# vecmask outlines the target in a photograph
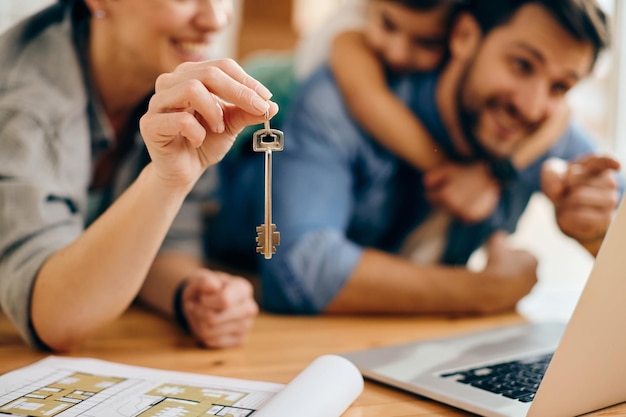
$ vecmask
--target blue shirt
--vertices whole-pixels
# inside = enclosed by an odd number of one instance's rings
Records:
[[[324,67],[301,87],[288,110],[284,127],[285,147],[283,152],[274,154],[273,203],[275,224],[281,233],[281,242],[272,260],[262,261],[262,291],[264,308],[278,312],[313,314],[323,311],[345,284],[359,261],[364,246],[391,252],[398,251],[406,236],[425,220],[432,209],[425,197],[421,174],[378,144],[350,115],[329,69]],[[549,156],[571,159],[597,149],[591,139],[575,125],[570,125],[564,135],[548,152],[519,174],[519,178],[509,187],[503,190],[501,200],[491,216],[482,222],[469,225],[454,220],[449,228],[442,261],[446,265],[463,265],[469,257],[495,230],[504,229],[513,232],[532,194],[540,189],[540,166]],[[417,115],[441,148],[449,154],[455,152],[436,105],[435,96],[438,74],[431,73],[391,80],[390,86],[396,94]],[[262,218],[262,194],[253,196],[259,223]],[[262,177],[262,166],[256,161],[257,177]],[[251,190],[263,190],[262,183],[257,183]],[[245,175],[246,169],[240,166],[241,175]],[[247,181],[254,181],[249,172]],[[237,210],[232,204],[226,208]]]

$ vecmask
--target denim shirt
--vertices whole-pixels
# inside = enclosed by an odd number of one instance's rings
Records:
[[[364,246],[392,252],[398,251],[406,236],[424,221],[432,208],[424,196],[421,173],[411,167],[382,147],[351,118],[328,67],[319,71],[302,86],[289,109],[284,128],[285,150],[274,157],[273,202],[275,223],[281,233],[281,243],[272,259],[263,263],[262,287],[264,307],[272,311],[311,314],[322,312],[348,280],[360,259]],[[544,155],[521,172],[515,183],[503,190],[500,202],[491,216],[480,223],[468,225],[454,220],[448,229],[446,244],[441,262],[447,265],[464,265],[469,257],[495,230],[502,229],[513,232],[532,194],[540,189],[540,165],[548,158],[554,156],[569,160],[592,151],[597,147],[580,128],[572,124],[556,144]],[[441,148],[451,155],[455,152],[436,105],[435,96],[438,74],[431,73],[391,80],[390,86],[399,98],[417,115]]]
[[[101,201],[89,192],[94,159],[112,145],[113,134],[98,98],[92,90],[84,57],[88,38],[87,22],[72,20],[70,11],[57,3],[6,31],[0,38],[0,306],[28,342],[43,348],[30,324],[30,300],[34,281],[41,266],[49,256],[76,240],[90,221],[90,202]],[[170,230],[161,250],[177,250],[201,257],[202,202],[215,186],[215,174],[207,173],[188,197]],[[110,193],[111,199],[118,197],[134,180],[149,158],[138,130],[132,149],[121,163]],[[96,209],[96,216],[106,209],[105,203]]]

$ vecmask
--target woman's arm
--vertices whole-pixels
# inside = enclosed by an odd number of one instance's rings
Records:
[[[31,320],[38,337],[53,350],[70,350],[123,312],[139,292],[160,246],[185,197],[207,167],[221,160],[232,144],[237,133],[246,125],[262,123],[266,110],[272,117],[277,111],[276,104],[266,102],[271,94],[230,59],[208,62],[183,64],[171,73],[160,76],[148,110],[141,121],[141,131],[152,160],[125,193],[75,241],[52,255],[43,264],[34,283],[31,306]]]
[[[211,348],[225,348],[240,345],[245,339],[258,312],[258,307],[253,297],[252,285],[244,278],[205,268],[197,258],[181,252],[168,251],[158,255],[144,284],[139,295],[141,301],[164,314],[176,319],[183,329],[190,331],[201,345]]]

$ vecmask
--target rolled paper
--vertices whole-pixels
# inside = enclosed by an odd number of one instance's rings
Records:
[[[299,374],[264,406],[253,414],[254,417],[340,417],[362,392],[364,385],[363,377],[354,364],[345,358],[334,355],[324,355],[316,359]]]

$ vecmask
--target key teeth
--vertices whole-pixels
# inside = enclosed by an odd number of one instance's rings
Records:
[[[256,251],[257,249],[257,253],[263,253],[259,251],[264,251],[265,234],[263,226],[258,226],[256,229],[257,235],[255,239],[257,246]]]
[[[256,252],[264,255],[266,259],[270,259],[272,255],[276,253],[276,246],[280,245],[280,232],[276,231],[276,225],[271,223],[270,228],[272,235],[272,243],[270,253],[266,250],[265,244],[265,240],[266,226],[264,225],[257,226],[256,229],[257,235],[255,239],[256,243],[257,243]]]

